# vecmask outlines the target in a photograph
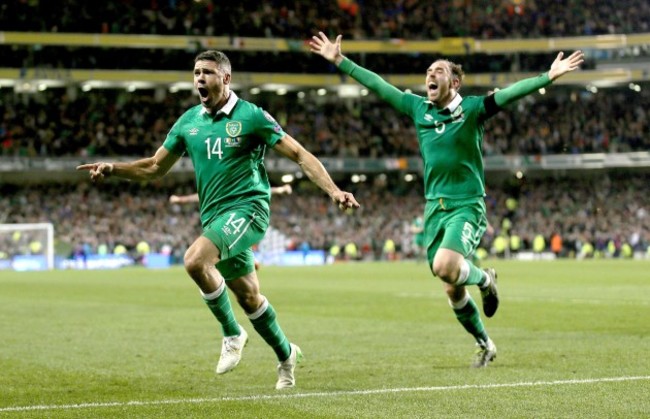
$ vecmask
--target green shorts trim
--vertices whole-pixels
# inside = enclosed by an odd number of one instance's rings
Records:
[[[433,258],[439,248],[445,248],[458,252],[467,258],[476,250],[487,227],[486,208],[484,198],[476,198],[449,200],[445,198],[427,201],[425,209],[425,227],[427,255],[429,262],[433,264]]]

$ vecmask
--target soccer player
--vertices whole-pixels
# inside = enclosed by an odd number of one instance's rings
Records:
[[[198,286],[207,305],[221,325],[223,334],[222,351],[216,370],[217,374],[227,373],[238,365],[248,336],[233,314],[226,287],[230,288],[252,323],[253,327],[274,351],[279,361],[276,389],[295,387],[294,367],[302,356],[300,348],[287,339],[277,320],[274,308],[260,292],[251,246],[260,241],[269,225],[270,186],[264,164],[264,154],[269,147],[297,163],[310,180],[326,192],[341,210],[360,207],[353,195],[338,188],[318,159],[282,129],[273,117],[258,106],[239,98],[230,88],[232,78],[230,60],[222,52],[211,50],[197,54],[194,63],[194,86],[200,95],[200,104],[189,109],[174,124],[161,147],[151,157],[129,162],[99,162],[77,166],[77,170],[88,170],[92,181],[100,181],[111,175],[131,180],[147,181],[163,177],[185,153],[191,158],[195,172],[203,234],[190,245],[184,256],[185,269]]]
[[[494,269],[481,270],[469,260],[487,227],[482,147],[484,125],[487,120],[509,104],[550,84],[559,77],[578,68],[583,63],[583,53],[578,50],[565,59],[560,52],[548,71],[536,77],[525,79],[493,94],[463,97],[459,94],[464,74],[460,65],[444,59],[435,60],[427,69],[424,81],[427,93],[425,97],[401,91],[384,80],[378,75],[356,64],[341,53],[341,34],[332,42],[322,31],[309,42],[311,51],[323,57],[387,102],[393,107],[411,117],[416,125],[421,154],[424,162],[424,180],[426,204],[424,218],[427,256],[432,273],[441,279],[451,306],[458,320],[475,339],[479,348],[473,367],[484,367],[497,356],[497,348],[487,333],[477,307],[466,288],[469,284],[480,287],[484,314],[491,318],[498,308],[497,277]]]

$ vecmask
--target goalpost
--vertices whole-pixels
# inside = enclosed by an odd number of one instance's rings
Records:
[[[52,223],[21,223],[17,224],[0,224],[0,259],[7,259],[13,261],[14,270],[17,264],[26,268],[19,270],[38,269],[44,267],[50,270],[54,268],[54,229]]]

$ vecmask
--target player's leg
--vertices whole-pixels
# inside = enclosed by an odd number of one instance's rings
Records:
[[[211,268],[220,273],[226,281],[233,279],[238,275],[235,270],[246,264],[249,259],[239,254],[244,250],[250,251],[250,246],[261,240],[268,225],[268,210],[254,204],[226,212],[215,218],[204,230],[202,243],[208,243],[203,246],[210,249],[209,243],[216,252],[216,257],[213,257],[204,264],[200,264],[200,270],[208,270],[207,262],[213,262]],[[228,317],[229,330],[224,329],[221,356],[217,365],[216,372],[222,374],[232,370],[237,366],[241,359],[243,349],[249,339],[246,332],[236,321],[232,312],[227,292],[224,286],[219,288],[220,292],[214,303],[208,299],[217,293],[207,295],[206,301],[215,314],[225,314],[216,306],[221,302],[220,307],[225,307],[226,301],[231,313]]]
[[[238,364],[241,357],[241,352],[247,340],[246,332],[239,325],[234,315],[224,280],[215,266],[219,261],[219,251],[213,242],[202,236],[197,239],[187,250],[184,260],[186,270],[199,287],[205,303],[221,325],[223,335],[221,356],[216,369],[217,374],[222,374],[231,370]]]
[[[186,270],[190,276],[198,286],[205,301],[213,314],[222,326],[224,336],[235,336],[240,334],[239,327],[234,316],[226,289],[225,282],[223,278],[215,267],[215,265],[219,260],[219,251],[213,243],[205,237],[201,236],[186,250],[184,261]]]
[[[469,258],[475,251],[478,246],[487,226],[487,220],[485,216],[485,207],[482,201],[449,209],[443,213],[444,234],[441,240],[439,249],[435,253],[432,266],[433,273],[447,283],[455,286],[478,285],[481,290],[483,309],[486,316],[491,317],[495,314],[499,303],[497,288],[497,277],[494,269],[479,269]]]
[[[428,202],[425,212],[425,229],[427,240],[427,257],[433,274],[441,278],[451,306],[457,319],[465,329],[473,336],[480,348],[488,348],[493,349],[493,355],[490,360],[496,356],[496,349],[486,332],[477,307],[464,285],[457,284],[465,256],[452,248],[462,248],[463,244],[453,226],[454,215],[453,211],[446,209],[438,202]],[[480,365],[474,362],[475,366],[486,366],[489,360]]]
[[[472,298],[464,286],[454,286],[443,282],[443,286],[448,297],[449,303],[452,308],[457,319],[465,329],[469,333],[473,336],[477,343],[478,349],[475,360],[472,365],[474,367],[485,367],[488,363],[496,358],[496,347],[488,335],[482,322],[479,310]]]
[[[236,275],[236,279],[227,281],[228,287],[234,292],[240,305],[244,309],[254,328],[264,340],[274,351],[279,361],[278,370],[279,377],[276,386],[277,390],[295,386],[294,368],[302,357],[301,350],[297,345],[290,343],[279,324],[275,310],[266,297],[260,293],[259,281],[254,266],[254,258],[249,248],[249,251],[241,253],[247,257],[246,262],[241,264],[241,270],[234,275],[224,273],[225,278]]]

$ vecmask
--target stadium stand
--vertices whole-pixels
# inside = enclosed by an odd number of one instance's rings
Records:
[[[13,91],[4,88],[0,93],[0,155],[37,157],[54,156],[137,156],[151,154],[161,143],[175,118],[188,108],[196,104],[196,100],[187,92],[157,96],[153,90],[131,92],[116,90],[96,90],[84,93],[62,89],[51,89],[39,94],[16,95]],[[484,150],[486,155],[519,154],[529,155],[640,151],[650,149],[650,138],[643,133],[650,132],[650,85],[643,85],[641,91],[635,92],[627,87],[603,90],[595,93],[582,89],[556,91],[530,97],[490,121],[486,128]],[[351,101],[344,107],[339,98],[331,98],[326,102],[309,97],[299,100],[294,96],[258,95],[254,100],[282,121],[285,128],[317,155],[335,157],[395,157],[419,155],[414,129],[407,119],[395,113],[384,103],[369,98]]]
[[[472,36],[481,38],[560,37],[586,35],[650,32],[650,5],[644,0],[626,0],[613,3],[590,0],[571,1],[570,5],[552,0],[510,1],[449,0],[432,3],[413,1],[396,2],[375,0],[371,1],[273,1],[262,3],[255,1],[224,2],[183,0],[137,0],[99,3],[90,3],[80,0],[8,1],[0,10],[0,27],[13,31],[107,33],[132,34],[195,35],[215,36],[220,35],[303,39],[310,36],[315,28],[321,28],[330,33],[343,33],[347,38],[366,39],[402,38],[407,39],[436,39],[442,37]]]
[[[463,94],[481,93],[526,74],[543,71],[558,48],[523,43],[545,37],[592,36],[569,44],[590,43],[584,76],[559,89],[528,97],[489,122],[483,146],[488,166],[488,212],[493,231],[484,238],[483,250],[494,255],[534,251],[535,237],[544,237],[544,251],[563,257],[628,257],[647,254],[650,242],[650,203],[646,192],[650,177],[647,153],[650,148],[650,90],[648,69],[650,6],[646,1],[628,0],[611,4],[590,0],[571,2],[571,7],[549,0],[531,2],[443,1],[432,4],[425,2],[346,1],[240,2],[138,0],[98,3],[67,0],[6,2],[0,8],[0,28],[20,34],[43,34],[38,40],[0,43],[3,65],[0,93],[0,223],[54,222],[58,254],[68,256],[83,251],[126,249],[136,257],[138,244],[144,240],[154,252],[169,251],[177,262],[200,229],[195,206],[169,206],[168,195],[195,191],[186,169],[148,190],[137,184],[108,184],[97,188],[69,173],[78,161],[97,156],[144,156],[155,150],[178,115],[197,102],[195,96],[167,81],[130,88],[131,77],[153,78],[158,70],[175,70],[184,77],[196,51],[207,46],[188,38],[185,48],[142,45],[131,38],[111,47],[84,44],[43,46],[47,35],[78,33],[78,38],[120,34],[141,34],[169,36],[226,36],[229,55],[237,72],[244,71],[238,93],[268,109],[288,131],[319,156],[346,165],[349,158],[361,166],[332,171],[338,182],[348,183],[351,174],[363,174],[367,181],[347,184],[364,206],[355,214],[338,214],[325,198],[297,180],[293,196],[273,197],[272,226],[293,246],[306,240],[313,250],[355,243],[362,258],[380,259],[385,241],[395,241],[399,257],[412,257],[409,222],[422,211],[421,182],[410,162],[419,152],[412,125],[375,98],[358,93],[342,98],[333,90],[317,93],[323,82],[342,84],[347,82],[319,60],[304,53],[302,42],[319,29],[360,42],[360,50],[349,55],[371,68],[398,78],[404,88],[421,83],[424,70],[439,53],[461,62],[469,73],[480,73],[463,88]],[[297,80],[294,73],[327,74],[295,86],[282,96],[269,89],[256,94],[255,72],[286,73],[284,80]],[[364,40],[379,40],[386,49],[408,45],[404,40],[442,40],[441,50],[411,51],[396,60],[393,52],[367,54],[362,48],[376,45]],[[119,81],[90,88],[96,69],[116,70],[145,69],[144,74],[109,73]],[[567,165],[546,169],[537,161],[562,154]],[[494,245],[502,238],[519,237],[521,245],[501,251]],[[291,168],[276,166],[271,154],[269,166],[274,183]],[[478,42],[498,39],[497,53],[480,52]],[[237,37],[260,37],[259,48],[249,47]],[[46,160],[59,168],[33,171]],[[40,79],[55,79],[55,87],[39,83]],[[107,208],[101,216],[89,210],[98,206]],[[456,44],[448,37],[472,37]],[[597,167],[587,161],[614,161]],[[639,35],[643,39],[621,38],[621,34]],[[2,250],[6,254],[26,250],[17,248]],[[74,69],[93,70],[78,76]],[[267,48],[279,39],[277,50]]]
[[[488,215],[495,232],[485,238],[484,248],[490,252],[495,237],[502,235],[509,237],[515,232],[522,240],[521,251],[532,251],[532,239],[538,234],[546,238],[546,251],[550,251],[550,238],[555,233],[563,238],[562,256],[576,257],[585,243],[591,243],[601,257],[619,257],[623,245],[628,244],[636,253],[645,254],[650,244],[650,219],[647,186],[650,182],[650,173],[634,173],[620,171],[607,173],[583,173],[577,176],[545,177],[517,180],[511,177],[501,182],[488,182]],[[146,188],[138,184],[111,183],[98,187],[82,182],[70,185],[44,184],[23,187],[19,185],[5,185],[1,187],[0,220],[5,223],[34,223],[48,221],[55,223],[57,254],[69,256],[77,247],[85,247],[94,252],[104,243],[111,254],[119,244],[135,254],[137,242],[145,240],[156,253],[169,248],[177,261],[181,260],[185,249],[200,232],[200,225],[195,205],[170,205],[167,198],[174,193],[192,192],[193,186],[191,182],[150,185]],[[295,243],[308,242],[311,248],[327,250],[334,244],[342,246],[353,241],[367,259],[380,259],[383,242],[390,238],[396,243],[400,259],[412,256],[410,222],[423,208],[419,182],[405,183],[398,173],[393,173],[382,180],[382,176],[371,176],[365,184],[347,185],[364,204],[355,214],[341,214],[329,202],[326,197],[310,188],[308,182],[298,184],[294,195],[274,197],[272,201],[272,226]],[[515,199],[517,203],[515,210],[508,206],[507,199]],[[613,253],[608,250],[609,243],[616,245]],[[99,206],[106,209],[100,214],[95,210]]]

